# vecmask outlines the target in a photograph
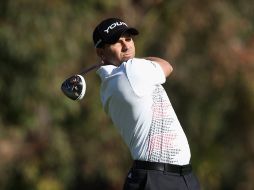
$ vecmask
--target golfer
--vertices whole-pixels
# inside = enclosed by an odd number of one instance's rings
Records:
[[[190,163],[191,156],[188,141],[176,115],[167,94],[162,85],[173,70],[171,65],[163,59],[156,57],[150,57],[136,58],[133,37],[139,33],[136,29],[128,26],[123,20],[116,18],[109,18],[102,21],[95,29],[93,33],[93,39],[97,54],[103,64],[97,71],[101,79],[101,99],[104,110],[111,119],[117,129],[130,150],[133,160],[133,165],[127,175],[123,189],[128,190],[200,190],[199,183],[193,172]]]

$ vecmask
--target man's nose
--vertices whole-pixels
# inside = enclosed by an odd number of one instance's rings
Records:
[[[124,39],[122,42],[122,51],[127,51],[128,49],[128,41],[127,43]]]

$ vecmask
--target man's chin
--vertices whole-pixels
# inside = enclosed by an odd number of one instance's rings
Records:
[[[130,59],[134,58],[134,56],[124,56],[122,59],[122,61],[128,61]]]

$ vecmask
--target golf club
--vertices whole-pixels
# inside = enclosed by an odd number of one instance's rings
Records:
[[[73,100],[80,100],[84,97],[86,90],[86,83],[84,77],[81,75],[84,75],[93,70],[97,68],[98,68],[104,64],[97,64],[85,69],[81,72],[78,74],[72,76],[67,79],[62,83],[61,88],[62,92],[69,98]]]

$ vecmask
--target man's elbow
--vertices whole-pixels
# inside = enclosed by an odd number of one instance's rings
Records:
[[[167,64],[165,64],[163,71],[164,71],[165,77],[167,77],[172,73],[173,69],[173,68],[170,63],[167,62]]]

